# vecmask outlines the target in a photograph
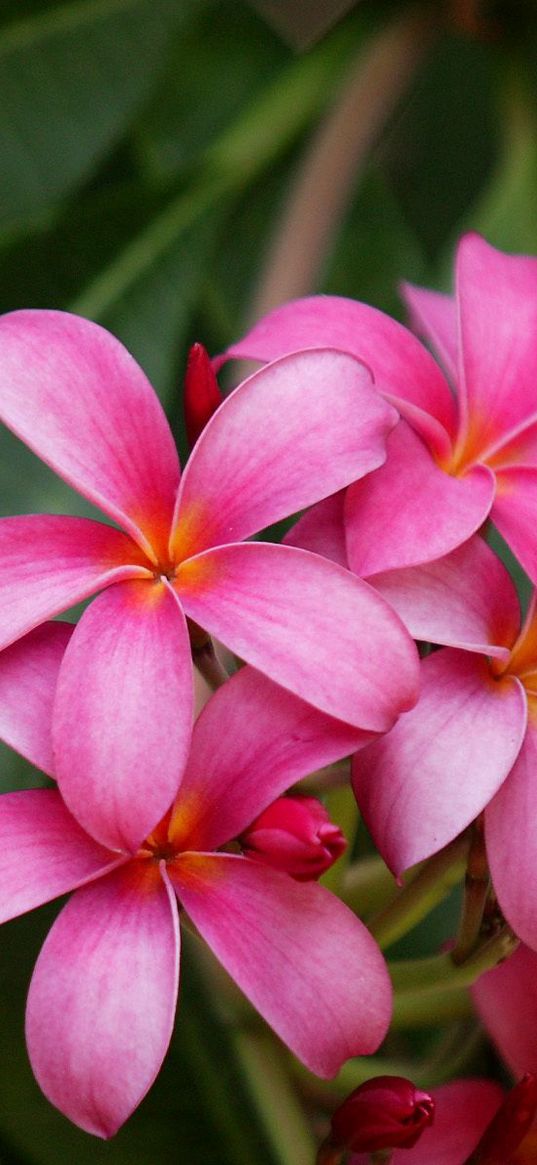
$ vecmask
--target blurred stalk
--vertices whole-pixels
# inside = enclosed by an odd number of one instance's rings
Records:
[[[394,899],[380,912],[368,921],[368,927],[383,950],[412,929],[446,897],[463,876],[469,843],[467,835],[461,835],[422,865],[417,874],[402,888]]]

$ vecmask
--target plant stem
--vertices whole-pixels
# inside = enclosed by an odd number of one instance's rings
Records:
[[[490,881],[482,822],[477,820],[473,825],[465,878],[463,905],[456,943],[451,955],[453,962],[458,965],[464,963],[478,945],[484,910],[490,886]]]
[[[418,872],[399,892],[390,904],[368,921],[368,927],[383,950],[414,927],[441,901],[446,897],[462,876],[465,858],[468,850],[469,841],[467,835],[461,835],[423,865]]]
[[[193,649],[193,659],[196,667],[212,691],[216,690],[228,681],[229,676],[223,665],[217,656],[212,641],[209,642],[198,648]]]

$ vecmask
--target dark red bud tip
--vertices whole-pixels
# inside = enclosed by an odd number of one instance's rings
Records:
[[[410,1148],[414,1146],[426,1128],[430,1126],[434,1118],[435,1102],[429,1094],[416,1088],[410,1080],[395,1076],[379,1076],[364,1083],[351,1093],[332,1117],[332,1143],[351,1152],[369,1153],[392,1148]]]
[[[267,807],[244,833],[240,839],[243,852],[250,857],[284,871],[297,880],[304,881],[317,879],[333,864],[346,848],[346,839],[338,826],[331,822],[325,807],[315,798],[303,796],[289,796],[279,798]]]
[[[485,1131],[476,1149],[468,1159],[466,1165],[506,1165],[513,1160],[524,1161],[526,1157],[522,1149],[520,1157],[513,1156],[533,1124],[537,1111],[537,1076],[527,1073],[507,1094],[500,1108]],[[527,1161],[534,1159],[528,1156]]]
[[[206,425],[223,400],[209,356],[202,344],[196,342],[190,349],[188,356],[184,382],[184,411],[187,434],[190,447],[194,445]]]

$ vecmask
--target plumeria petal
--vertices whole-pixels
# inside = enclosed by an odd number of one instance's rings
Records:
[[[147,561],[132,541],[120,531],[91,520],[75,517],[31,515],[0,519],[0,592],[2,596],[0,615],[0,650],[41,623],[116,581],[148,574]]]
[[[535,519],[537,511],[537,468],[520,466],[503,469],[497,473],[497,491],[491,515],[499,530],[534,583],[537,583],[537,525]]]
[[[503,913],[519,937],[529,946],[537,951],[537,902],[533,887],[537,856],[537,786],[536,782],[537,748],[537,696],[528,698],[528,728],[524,742],[512,771],[488,807],[486,814],[487,851],[493,882]]]
[[[349,1056],[375,1051],[385,1034],[390,1019],[391,991],[385,965],[377,945],[361,922],[336,898],[316,883],[299,883],[279,871],[238,856],[187,853],[169,866],[170,878],[186,910],[212,950],[251,1001],[291,1049],[316,1075],[331,1077]]]
[[[400,289],[404,302],[409,310],[413,329],[429,341],[453,384],[457,376],[458,354],[458,325],[456,303],[454,297],[404,282]]]
[[[284,544],[298,547],[318,554],[348,569],[348,564],[344,515],[345,491],[342,490],[311,507],[291,528],[283,538]]]
[[[422,694],[416,707],[398,722],[392,732],[367,747],[353,759],[353,785],[360,808],[377,845],[390,868],[397,874],[445,846],[479,814],[508,775],[521,747],[526,725],[526,697],[519,681],[511,677],[494,680],[485,659],[445,648],[422,661]]]
[[[231,394],[206,426],[185,470],[178,499],[172,541],[175,558],[187,557],[217,544],[239,541],[349,484],[382,464],[385,458],[385,437],[397,422],[397,413],[375,392],[369,372],[345,353],[318,350],[290,355],[258,371]]]
[[[0,795],[0,921],[4,922],[55,898],[101,875],[126,859],[102,847],[85,832],[67,810],[58,791],[51,789],[32,789]]]
[[[120,342],[97,324],[64,312],[23,310],[0,318],[0,418],[64,479],[128,530],[145,547],[148,542],[156,553],[165,553],[179,475],[179,466],[175,446],[163,410],[147,378]]]
[[[176,793],[188,753],[192,724],[192,670],[190,646],[184,617],[172,589],[162,582],[133,581],[107,589],[84,613],[71,640],[60,671],[55,706],[53,733],[58,783],[69,809],[94,838],[114,849],[134,851],[166,812]]]
[[[157,865],[133,863],[78,891],[57,919],[40,953],[30,987],[26,1021],[27,1042],[32,1066],[43,1092],[68,1118],[88,1132],[107,1138],[113,1134],[139,1103],[157,1076],[171,1037],[177,996],[179,942],[177,909],[168,885],[160,879]]]
[[[214,849],[240,834],[266,806],[303,776],[349,754],[369,741],[372,735],[327,716],[248,666],[239,670],[211,699],[195,724],[191,753],[178,798],[176,816],[172,818],[171,837],[183,849]]]
[[[476,536],[444,558],[425,565],[373,576],[370,581],[396,610],[415,639],[456,647],[506,659],[520,629],[520,610],[516,588],[504,565],[482,538]]]
[[[417,672],[414,648],[397,617],[374,590],[342,568],[317,556],[293,547],[258,543],[246,543],[216,548],[184,563],[178,571],[177,588],[187,614],[211,631],[232,650],[279,683],[328,714],[360,728],[382,731],[392,724],[398,713],[413,704],[417,690]]]
[[[36,629],[0,654],[0,738],[48,775],[55,776],[51,731],[53,701],[59,670],[64,653],[74,628],[69,623],[51,622]]]
[[[454,433],[455,411],[450,390],[440,370],[428,352],[407,329],[377,309],[365,304],[338,296],[317,296],[294,301],[277,308],[257,323],[246,336],[228,349],[225,356],[268,361],[300,349],[325,345],[348,353],[362,360],[372,368],[379,389],[414,405],[435,417],[449,434]]]
[[[487,518],[494,496],[494,477],[490,470],[481,466],[475,468],[462,479],[452,477],[439,468],[421,440],[405,422],[401,422],[388,439],[388,459],[381,468],[346,491],[347,552],[351,569],[363,577],[391,569],[421,564],[444,556],[473,535]]]
[[[519,1076],[527,1071],[537,1074],[537,953],[522,944],[507,960],[480,977],[471,988],[473,1000],[490,1036],[515,1076]]]

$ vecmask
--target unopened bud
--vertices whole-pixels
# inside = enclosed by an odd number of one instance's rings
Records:
[[[526,1158],[522,1148],[520,1157],[514,1155],[521,1144],[532,1125],[537,1111],[537,1076],[527,1073],[507,1094],[502,1105],[485,1131],[477,1147],[467,1160],[466,1165],[505,1165],[512,1161],[535,1160],[530,1155]]]
[[[424,1131],[433,1122],[435,1106],[434,1100],[427,1092],[420,1090],[408,1079],[395,1076],[380,1076],[366,1081],[351,1093],[333,1115],[331,1125],[331,1142],[335,1147],[358,1153],[373,1153],[384,1149],[413,1147]]]
[[[286,872],[299,881],[315,880],[321,876],[346,849],[346,840],[339,827],[332,822],[324,806],[315,798],[303,796],[288,796],[277,799],[264,810],[239,839],[246,856],[259,860]]]
[[[209,356],[202,344],[194,343],[188,353],[184,384],[184,411],[187,436],[191,449],[208,422],[223,400]]]

